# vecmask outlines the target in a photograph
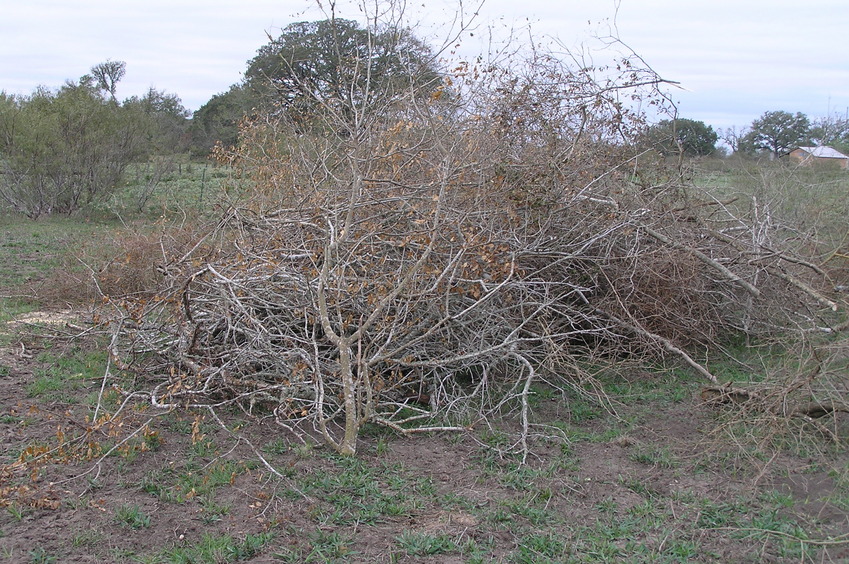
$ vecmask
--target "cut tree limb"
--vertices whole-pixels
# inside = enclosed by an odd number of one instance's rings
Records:
[[[757,411],[772,412],[777,410],[768,409],[768,405],[763,401],[764,396],[758,392],[727,383],[723,385],[702,388],[700,395],[703,402],[718,405],[746,405],[754,407]],[[849,405],[829,400],[822,401],[811,401],[806,404],[797,406],[787,412],[789,416],[801,416],[813,419],[820,418],[835,412],[849,412]]]

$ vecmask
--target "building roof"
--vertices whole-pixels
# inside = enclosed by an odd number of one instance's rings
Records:
[[[804,151],[817,158],[826,158],[849,159],[849,157],[830,147],[824,146],[819,146],[815,147],[799,147],[799,149]]]

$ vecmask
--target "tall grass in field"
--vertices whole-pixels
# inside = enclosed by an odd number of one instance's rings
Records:
[[[849,172],[826,166],[803,167],[786,160],[775,161],[730,158],[705,161],[695,166],[692,179],[696,185],[728,205],[741,217],[756,217],[761,223],[778,228],[784,239],[804,255],[816,258],[818,265],[829,274],[833,286],[841,289],[849,284]]]
[[[221,195],[227,180],[230,176],[230,169],[208,161],[195,162],[181,157],[165,157],[131,165],[126,172],[122,184],[109,200],[96,210],[99,214],[116,215],[122,217],[156,219],[164,217],[179,216],[185,213],[193,215],[204,215],[212,209]]]

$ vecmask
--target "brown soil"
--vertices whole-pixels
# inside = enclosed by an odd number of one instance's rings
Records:
[[[97,380],[61,399],[29,398],[27,388],[43,365],[36,359],[43,340],[26,336],[21,323],[44,323],[44,316],[30,316],[13,329],[20,334],[0,350],[0,431],[3,469],[0,479],[0,558],[10,562],[35,562],[40,554],[56,556],[56,562],[122,562],[200,543],[205,535],[229,535],[240,540],[249,534],[273,532],[275,537],[247,562],[284,562],[284,554],[300,554],[303,561],[330,561],[316,550],[315,534],[348,536],[348,556],[336,554],[342,562],[466,562],[471,557],[453,552],[413,557],[398,548],[398,536],[408,531],[473,540],[487,549],[482,561],[522,561],[516,551],[530,530],[554,530],[570,549],[569,555],[547,561],[602,561],[607,558],[585,550],[589,541],[576,535],[592,526],[639,514],[638,508],[650,501],[665,511],[665,535],[686,534],[700,551],[685,558],[662,557],[664,540],[648,525],[641,538],[613,538],[621,552],[609,561],[695,561],[716,562],[799,561],[800,555],[778,549],[779,539],[723,525],[719,514],[715,523],[705,517],[711,508],[756,506],[766,491],[792,498],[775,517],[804,528],[811,537],[833,539],[832,544],[811,547],[807,558],[849,562],[849,546],[839,536],[849,533],[849,507],[836,501],[843,490],[838,476],[820,461],[778,451],[772,459],[742,457],[732,446],[718,447],[710,432],[716,423],[716,412],[698,402],[696,390],[685,401],[623,407],[619,415],[637,422],[607,441],[572,440],[564,463],[563,446],[555,441],[537,441],[527,468],[540,471],[533,478],[533,491],[551,492],[547,502],[535,505],[554,526],[515,514],[501,522],[498,511],[526,500],[529,493],[508,478],[519,468],[515,461],[484,449],[474,437],[434,436],[407,438],[379,433],[363,436],[359,459],[383,481],[392,467],[409,484],[427,483],[430,489],[410,492],[406,499],[418,499],[403,515],[381,515],[369,523],[330,518],[334,503],[302,488],[311,477],[340,475],[346,463],[320,449],[290,449],[267,457],[287,477],[279,478],[266,471],[246,443],[205,421],[203,439],[215,447],[204,453],[192,446],[191,428],[198,413],[182,413],[154,419],[148,428],[157,434],[145,451],[141,447],[105,458],[99,465],[81,449],[55,453],[52,461],[30,465],[15,463],[26,447],[36,445],[57,446],[60,431],[68,437],[85,433],[90,406],[79,399],[100,389]],[[174,486],[179,476],[197,472],[207,479],[211,470],[227,462],[232,470],[230,482],[202,495]],[[143,424],[152,414],[140,405],[109,435],[90,438],[107,446]],[[239,431],[256,446],[273,443],[280,431],[271,424],[247,426]],[[132,507],[151,517],[149,526],[134,529],[115,518],[121,507]],[[611,417],[599,417],[573,426],[589,434],[620,424]],[[144,489],[156,477],[182,500],[169,500]],[[635,453],[659,451],[677,462],[669,465],[641,461]],[[566,407],[552,400],[541,407],[549,418],[566,418]],[[65,314],[51,318],[63,327],[76,322]],[[633,546],[650,547],[646,554],[633,553]],[[215,515],[210,502],[228,509]]]

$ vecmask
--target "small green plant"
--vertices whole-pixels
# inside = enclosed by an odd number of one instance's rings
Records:
[[[562,562],[561,558],[566,554],[566,546],[563,541],[552,534],[532,534],[522,538],[515,556],[515,561],[524,564],[532,564]]]
[[[782,508],[792,508],[794,504],[794,500],[792,495],[776,490],[769,490],[764,492],[760,495],[761,499],[766,503],[772,506],[776,506]]]
[[[337,532],[326,532],[321,530],[317,530],[309,535],[310,551],[306,558],[306,562],[321,562],[350,556],[352,553],[350,546],[352,539]]]
[[[618,508],[618,503],[612,499],[608,498],[596,504],[596,508],[599,512],[607,514],[615,514]]]
[[[157,451],[164,443],[164,441],[159,431],[153,430],[146,426],[143,432],[143,450]]]
[[[290,450],[290,446],[288,442],[281,438],[278,438],[268,443],[264,446],[262,450],[267,454],[281,455],[286,453]]]
[[[430,534],[422,532],[410,531],[408,530],[401,533],[395,540],[400,549],[410,556],[427,556],[450,553],[459,551],[459,547],[452,537],[446,534]]]
[[[664,505],[660,504],[653,498],[648,498],[630,508],[627,512],[628,515],[635,518],[640,522],[641,526],[654,529],[660,527],[665,520],[669,518],[665,510]]]
[[[635,462],[660,468],[673,468],[677,466],[677,461],[671,453],[668,447],[659,447],[652,445],[637,445],[629,455],[629,459]]]
[[[154,470],[144,475],[139,482],[139,488],[144,492],[158,497],[164,501],[174,501],[171,497],[168,488],[164,483],[167,478],[166,472],[161,470]]]
[[[657,491],[644,483],[639,479],[620,476],[618,481],[623,486],[642,496],[651,498],[659,495]]]
[[[305,459],[309,458],[313,455],[315,446],[311,442],[307,442],[302,444],[297,445],[292,448],[293,451],[298,458]]]
[[[159,564],[161,560],[146,559],[144,556],[139,556],[133,549],[126,547],[114,546],[109,548],[108,552],[113,561],[119,562],[132,559],[133,561],[137,561],[142,564]]]
[[[254,534],[249,534],[241,541],[228,535],[216,536],[209,534],[204,534],[202,538],[197,544],[183,547],[175,547],[164,551],[158,561],[163,561],[171,563],[228,563],[247,560],[260,553],[263,549],[273,538],[273,534],[269,532]]]
[[[707,529],[714,528],[738,526],[742,515],[745,515],[746,511],[745,507],[739,504],[715,502],[706,499],[700,501],[700,505],[698,517],[695,525],[699,528]]]
[[[9,504],[6,508],[8,513],[17,521],[21,521],[25,513],[24,509],[18,504],[13,502]]]
[[[201,518],[202,522],[206,524],[210,524],[221,520],[225,515],[229,514],[231,507],[226,504],[219,504],[209,497],[203,497],[199,500],[203,510]]]
[[[97,529],[91,528],[76,533],[72,536],[71,541],[73,547],[80,547],[95,546],[101,542],[104,538],[103,532]]]
[[[388,451],[388,442],[386,438],[382,436],[377,439],[376,448],[376,454],[379,456],[385,455]]]
[[[50,564],[58,561],[57,557],[48,553],[43,547],[37,547],[29,551],[29,562],[33,564]]]
[[[215,453],[215,449],[213,441],[210,439],[202,439],[192,443],[191,449],[192,453],[196,456],[202,458],[212,457]]]
[[[488,520],[498,525],[503,525],[511,523],[514,521],[514,516],[512,512],[502,507],[492,511],[488,517]]]
[[[132,529],[136,530],[149,527],[151,523],[151,519],[149,515],[145,514],[137,505],[122,505],[117,508],[115,512],[115,521]]]
[[[697,558],[700,553],[699,545],[695,542],[691,540],[681,539],[672,539],[665,551],[665,554],[673,558],[677,562],[687,562]]]
[[[544,504],[538,504],[532,499],[526,499],[513,500],[508,502],[504,502],[504,508],[513,515],[524,517],[530,523],[535,526],[549,524],[557,521],[556,514],[547,510]]]
[[[476,503],[472,500],[465,496],[452,491],[441,495],[440,505],[445,508],[454,508],[468,511],[476,507]]]

